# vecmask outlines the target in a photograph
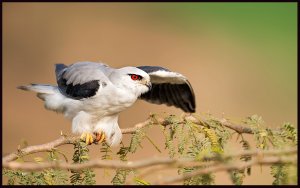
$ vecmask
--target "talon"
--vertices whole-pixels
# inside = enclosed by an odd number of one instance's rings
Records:
[[[87,133],[83,133],[80,138],[81,140],[85,140],[86,134]]]
[[[101,131],[97,132],[94,133],[96,137],[95,142],[96,143],[98,144],[99,143],[103,142],[105,139],[105,134]]]
[[[86,144],[88,145],[90,140],[90,136],[91,135],[87,134],[86,139]]]
[[[92,144],[94,140],[93,139],[93,135],[89,133],[83,133],[80,138],[81,138],[81,140],[85,141],[87,145],[88,145]]]
[[[99,139],[99,143],[103,142],[105,140],[105,136],[104,132],[101,136],[100,141]]]
[[[89,144],[92,144],[94,142],[93,135],[90,134],[90,137]]]
[[[95,142],[98,142],[100,140],[101,136],[102,135],[96,132],[94,133],[96,137],[95,140]]]

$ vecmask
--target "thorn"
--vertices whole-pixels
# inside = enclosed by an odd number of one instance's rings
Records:
[[[241,135],[242,134],[238,134],[237,137],[236,142],[237,142],[239,138]]]
[[[64,134],[62,130],[60,132],[61,137],[62,136],[67,137],[67,134]]]
[[[207,112],[208,117],[209,116],[211,115],[210,110],[207,111]]]

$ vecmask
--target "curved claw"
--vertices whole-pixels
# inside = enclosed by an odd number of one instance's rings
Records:
[[[100,131],[99,132],[95,132],[94,135],[96,136],[95,143],[97,144],[102,143],[105,139],[106,136],[105,136],[104,132]]]
[[[85,141],[87,145],[91,145],[94,141],[93,136],[91,133],[83,133],[80,138],[81,138],[81,140]]]

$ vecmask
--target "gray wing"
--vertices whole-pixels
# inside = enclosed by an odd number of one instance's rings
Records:
[[[174,106],[180,108],[186,112],[195,112],[195,97],[193,89],[190,83],[187,78],[180,74],[169,70],[165,68],[157,66],[140,66],[136,67],[144,71],[149,74],[151,81],[152,85],[152,89],[146,93],[142,94],[139,98],[147,101],[151,103],[160,104],[165,104],[169,106]]]
[[[56,64],[56,77],[59,90],[62,94],[70,98],[78,100],[91,97],[95,95],[99,89],[101,84],[102,86],[106,86],[108,82],[110,82],[106,75],[111,74],[109,73],[113,70],[106,65],[100,63],[86,62],[80,62],[67,66],[63,64]]]

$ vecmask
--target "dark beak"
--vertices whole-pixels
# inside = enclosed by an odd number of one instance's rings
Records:
[[[152,86],[151,82],[150,82],[145,85],[149,88],[149,92],[152,88]]]

